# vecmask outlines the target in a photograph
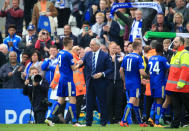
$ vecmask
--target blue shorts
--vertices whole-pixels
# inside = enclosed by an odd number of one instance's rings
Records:
[[[130,97],[134,97],[139,98],[140,96],[140,92],[141,92],[140,88],[126,88],[126,91],[128,94],[129,99]]]
[[[60,81],[58,86],[57,95],[57,96],[62,97],[76,96],[76,89],[75,85],[73,81]]]
[[[165,86],[161,86],[157,88],[156,86],[156,88],[150,87],[151,91],[151,96],[155,98],[164,98],[165,96]]]

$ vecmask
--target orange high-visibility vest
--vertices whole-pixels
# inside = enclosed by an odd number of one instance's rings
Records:
[[[54,89],[55,89],[55,88],[59,83],[60,75],[59,70],[59,66],[57,65],[55,70],[53,79],[50,85],[51,88]]]
[[[86,93],[86,86],[84,77],[83,68],[85,67],[81,68],[80,68],[74,71],[73,74],[73,78],[76,88],[76,96],[83,95],[87,94]],[[78,63],[76,62],[79,61],[79,57],[75,54],[73,52],[74,63]]]
[[[166,86],[166,90],[176,92],[180,92],[189,93],[189,57],[189,51],[185,50],[182,49],[184,49],[183,45],[182,47],[180,47],[176,54],[171,58],[171,65],[169,74],[168,79]],[[181,87],[183,89],[177,89],[177,86]]]

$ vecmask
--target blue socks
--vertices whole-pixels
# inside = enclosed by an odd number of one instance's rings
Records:
[[[152,107],[151,105],[150,118],[153,119],[154,117],[156,105],[156,102],[153,102]]]
[[[159,124],[159,120],[161,115],[161,111],[162,105],[160,104],[156,104],[156,109],[155,120],[155,124],[159,125],[157,124]]]
[[[72,118],[72,122],[75,123],[77,122],[76,115],[76,104],[71,104],[70,102],[69,110]]]
[[[53,106],[51,110],[50,117],[49,115],[50,118],[54,117],[56,113],[57,113],[60,106],[60,104],[56,101]]]
[[[133,107],[135,114],[137,120],[140,125],[142,123],[141,119],[140,114],[139,106],[133,106]]]
[[[122,119],[123,123],[129,122],[127,123],[131,122],[131,110],[133,106],[133,104],[132,103],[128,103],[125,109],[124,114]]]

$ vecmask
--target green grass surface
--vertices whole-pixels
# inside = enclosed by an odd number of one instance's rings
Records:
[[[99,125],[94,124],[92,127],[73,127],[72,125],[64,124],[57,124],[53,127],[48,127],[47,125],[43,124],[0,124],[0,131],[127,131],[125,130],[130,131],[189,131],[189,127],[176,129],[166,129],[162,128],[148,127],[140,127],[137,125],[132,125],[129,127],[121,127],[117,124],[111,125],[107,125],[106,127],[102,127]]]

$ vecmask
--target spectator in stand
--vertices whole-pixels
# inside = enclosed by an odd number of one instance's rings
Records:
[[[92,5],[91,9],[92,8],[90,11],[90,21],[91,23],[89,24],[93,24],[91,25],[95,24],[96,18],[96,14],[100,12],[104,14],[104,16],[106,11],[109,7],[108,6],[107,0],[100,0],[99,5]]]
[[[53,80],[54,74],[55,69],[58,63],[58,57],[57,59],[58,50],[56,45],[51,45],[49,49],[49,56],[50,54],[49,58],[46,58],[43,63],[41,67],[42,69],[45,73],[45,77],[49,84],[49,86],[52,80]]]
[[[32,10],[35,3],[37,3],[38,0],[23,0],[24,10],[24,20],[26,24],[26,27],[28,27],[30,22],[31,22],[32,14]]]
[[[68,22],[71,12],[70,7],[71,7],[70,2],[69,0],[68,0],[52,0],[55,1],[55,6],[57,10],[58,14],[57,16],[58,24],[58,28],[62,28],[69,23]]]
[[[78,45],[77,42],[77,37],[72,34],[71,27],[70,25],[65,25],[64,28],[64,34],[59,36],[59,40],[58,41],[57,40],[55,44],[57,45],[58,49],[62,50],[63,48],[63,40],[65,37],[69,37],[72,38],[74,43],[72,44],[77,45]]]
[[[117,45],[117,54],[121,56],[119,57],[124,57],[125,54],[122,52],[120,45]]]
[[[32,24],[35,25],[36,29],[38,26],[38,22],[40,15],[42,15],[56,17],[57,15],[58,14],[56,9],[53,3],[49,1],[45,0],[38,0],[38,2],[34,5],[32,17]]]
[[[20,0],[12,0],[12,6],[11,8],[7,8],[10,6],[10,0],[5,0],[4,6],[3,7],[1,11],[0,12],[0,17],[6,17],[5,29],[6,37],[8,34],[8,29],[9,25],[10,25],[14,24],[16,28],[16,34],[20,36],[22,36],[23,24],[24,11],[23,10],[19,8],[19,4]]]
[[[126,23],[129,28],[130,26],[129,31],[130,29],[129,41],[132,42],[133,42],[135,38],[141,38],[143,40],[142,38],[145,32],[148,31],[151,25],[151,24],[156,12],[154,10],[153,13],[149,14],[151,15],[149,16],[145,19],[142,19],[142,14],[141,10],[137,10],[135,13],[135,19],[128,17],[125,16],[119,11],[116,12],[116,15]],[[144,40],[142,43],[144,47],[145,45]]]
[[[187,22],[185,30],[185,33],[189,33],[189,22]]]
[[[107,46],[102,44],[100,47],[101,50],[107,53],[110,51],[108,49]]]
[[[23,78],[21,79],[27,80],[29,76],[29,71],[32,66],[36,67],[37,68],[38,68],[40,75],[43,76],[43,71],[41,69],[41,65],[42,65],[40,53],[36,50],[34,51],[33,52],[31,56],[31,62],[29,62],[26,66],[24,71],[21,76]]]
[[[8,30],[8,36],[5,38],[3,43],[7,45],[10,52],[11,51],[15,51],[17,54],[17,59],[19,63],[20,61],[20,57],[21,51],[18,47],[18,46],[21,41],[22,40],[20,36],[16,35],[16,26],[14,25],[9,25]]]
[[[132,43],[131,42],[128,44],[127,51],[128,49],[128,53],[132,53],[133,52]]]
[[[39,32],[38,39],[35,44],[35,49],[36,49],[41,53],[42,59],[48,58],[49,56],[49,51],[50,45],[54,45],[54,43],[51,39],[48,31],[44,29],[43,29]]]
[[[28,52],[23,52],[21,55],[21,63],[24,67],[25,69],[25,67],[30,61],[30,54],[29,56]]]
[[[110,18],[110,10],[107,10],[106,12],[106,16],[107,22],[104,23],[101,33],[101,38],[105,39],[104,40],[105,45],[108,46],[111,41],[113,41],[120,45],[119,35],[120,31],[120,27],[118,23]]]
[[[183,26],[184,19],[182,14],[178,12],[179,13],[175,13],[174,15],[173,22],[171,30],[172,32],[183,33],[185,29],[184,24]]]
[[[104,23],[104,19],[105,17],[103,13],[102,12],[98,12],[96,15],[96,22],[92,27],[91,29],[93,33],[97,34],[97,38],[101,39],[100,38],[100,36]],[[103,41],[102,39],[101,41]]]
[[[19,49],[21,49],[25,51],[23,52],[28,52],[31,56],[31,54],[35,48],[35,44],[37,40],[37,36],[35,26],[34,25],[30,25],[27,27],[28,33],[29,34],[23,37],[25,38],[23,38],[21,43],[19,43]]]
[[[22,88],[24,87],[24,83],[20,76],[21,76],[21,73],[24,69],[24,67],[20,65],[18,61],[17,60],[17,53],[13,51],[9,53],[9,62],[3,65],[0,69],[0,78],[2,81],[2,87],[5,88],[11,88],[9,89],[13,88],[15,89],[18,88]]]
[[[170,32],[171,30],[171,26],[169,25],[172,25],[168,23],[164,17],[164,14],[157,14],[157,18],[154,24],[152,24],[151,29],[151,31],[162,32]],[[160,38],[155,38],[157,39],[153,38],[153,40],[158,40],[159,43],[162,43],[164,39]]]
[[[0,43],[3,43],[3,39],[1,31],[0,32]]]
[[[169,11],[168,9],[165,13],[168,18],[169,22],[172,22],[173,20],[173,18],[174,14],[179,12],[183,15],[184,19],[184,26],[188,20],[189,22],[189,16],[188,18],[189,14],[189,8],[186,8],[186,4],[184,0],[175,0],[176,6],[175,8],[169,7]]]
[[[9,56],[8,46],[5,44],[0,44],[0,52],[1,52],[5,55],[6,61],[7,62],[8,62]]]
[[[167,58],[168,62],[170,63],[171,58],[173,54],[173,51],[169,49],[170,43],[171,45],[171,40],[169,39],[164,39],[163,43],[164,53],[163,51],[163,56]]]
[[[78,37],[78,44],[79,46],[84,48],[89,46],[89,44],[92,38],[95,38],[97,35],[94,33],[92,31],[90,27],[90,25],[88,21],[84,21],[83,24],[82,28],[82,32]]]

